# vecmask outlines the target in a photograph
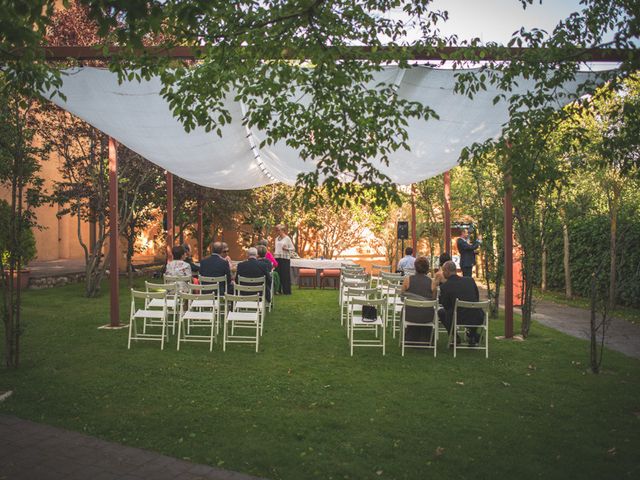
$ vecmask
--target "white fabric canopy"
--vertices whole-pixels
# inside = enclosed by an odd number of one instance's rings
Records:
[[[160,96],[161,84],[157,77],[147,81],[125,81],[119,85],[116,74],[103,69],[84,67],[65,71],[61,90],[67,101],[57,96],[52,101],[62,108],[84,120],[157,165],[189,181],[208,187],[233,190],[253,188],[276,182],[294,184],[298,173],[314,170],[315,164],[302,160],[296,151],[281,142],[262,149],[258,148],[263,132],[248,129],[242,125],[244,106],[230,99],[225,103],[232,116],[232,122],[222,128],[222,137],[198,127],[188,133],[172,114],[166,101]],[[445,172],[456,165],[461,151],[466,146],[499,136],[503,125],[508,121],[507,103],[503,101],[493,106],[493,99],[499,92],[490,87],[477,93],[473,99],[453,92],[456,71],[417,66],[406,70],[391,66],[376,75],[376,82],[396,83],[400,97],[420,102],[434,109],[441,119],[428,121],[409,119],[408,128],[410,151],[401,150],[391,154],[389,166],[379,164],[379,169],[398,184],[411,184]],[[557,107],[567,104],[579,85],[594,74],[580,73],[573,82],[568,83],[558,90]],[[522,79],[511,94],[522,93],[533,88],[533,82]]]

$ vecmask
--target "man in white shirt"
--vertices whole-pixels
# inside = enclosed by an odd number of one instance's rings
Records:
[[[404,272],[405,269],[414,269],[415,258],[413,255],[413,248],[408,246],[405,250],[405,255],[398,263],[397,272]]]

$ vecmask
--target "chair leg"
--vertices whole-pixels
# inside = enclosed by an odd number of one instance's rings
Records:
[[[176,343],[177,341],[177,351],[181,350],[180,349],[181,338],[181,334],[183,327],[183,319],[180,319],[178,325],[178,331],[177,338]]]
[[[223,328],[223,352],[226,351],[227,335],[227,321],[225,317]]]
[[[382,330],[382,346],[383,356],[385,356],[386,352],[386,330],[385,325],[383,325]]]

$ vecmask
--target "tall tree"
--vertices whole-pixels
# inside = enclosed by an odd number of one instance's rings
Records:
[[[30,254],[27,250],[34,247],[27,239],[31,229],[37,226],[35,208],[44,202],[43,179],[39,176],[40,160],[48,156],[48,143],[37,137],[36,120],[34,110],[37,100],[24,96],[7,81],[4,73],[0,73],[0,186],[8,188],[10,195],[10,202],[0,205],[2,226],[0,236],[0,286],[2,290],[2,303],[0,313],[3,319],[5,336],[4,347],[4,364],[10,368],[17,368],[20,362],[20,338],[23,332],[21,320],[21,269]]]

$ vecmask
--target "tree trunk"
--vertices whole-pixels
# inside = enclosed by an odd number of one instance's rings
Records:
[[[608,306],[609,310],[613,310],[615,307],[616,291],[616,266],[617,244],[617,226],[618,208],[619,190],[615,189],[613,194],[614,196],[610,205],[610,270]]]
[[[565,295],[568,300],[573,298],[572,288],[572,284],[570,268],[570,246],[568,228],[567,224],[566,219],[563,214],[562,224],[563,236],[563,261],[565,284]]]
[[[591,283],[590,294],[591,298],[590,307],[590,359],[591,371],[596,374],[599,373],[600,364],[597,345],[597,338],[596,311],[597,296],[596,285],[596,278],[594,272],[591,277]]]
[[[541,289],[544,293],[547,289],[547,270],[546,266],[547,262],[547,248],[545,243],[542,248],[541,263]]]

